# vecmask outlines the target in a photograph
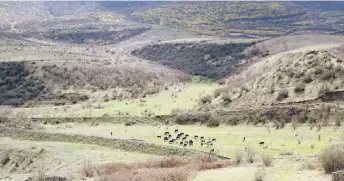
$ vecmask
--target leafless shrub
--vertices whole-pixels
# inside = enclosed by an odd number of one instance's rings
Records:
[[[264,165],[264,166],[268,167],[271,166],[273,159],[274,158],[270,155],[266,154],[261,154],[261,158]]]
[[[82,175],[86,177],[92,177],[94,176],[94,172],[92,168],[90,160],[87,160],[85,159],[83,164]]]
[[[248,146],[246,152],[246,156],[248,164],[249,163],[254,163],[257,152],[255,148],[252,146]]]
[[[241,149],[236,149],[235,152],[235,160],[236,164],[240,165],[238,164],[242,163],[244,156],[244,151]]]
[[[37,181],[45,181],[46,176],[44,170],[44,166],[42,165],[41,164],[38,170],[37,179]]]
[[[331,173],[340,170],[344,169],[344,145],[342,144],[336,144],[338,145],[333,145],[328,147],[323,150],[319,156],[319,159],[322,166],[326,173]]]
[[[264,181],[264,180],[266,176],[266,170],[263,168],[258,168],[258,169],[255,173],[253,180],[254,181]]]

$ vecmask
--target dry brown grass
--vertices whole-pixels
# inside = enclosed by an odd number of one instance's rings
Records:
[[[323,150],[319,156],[319,159],[322,166],[326,173],[331,173],[340,170],[344,169],[344,144],[336,144],[338,145],[333,145],[328,147]]]
[[[133,180],[156,181],[186,181],[195,175],[197,171],[213,169],[222,168],[232,166],[232,162],[225,160],[218,160],[215,158],[206,156],[198,159],[191,160],[189,159],[178,157],[168,157],[160,159],[149,160],[144,162],[128,163],[130,164],[122,163],[114,163],[97,166],[92,170],[96,173],[98,181],[129,181]]]

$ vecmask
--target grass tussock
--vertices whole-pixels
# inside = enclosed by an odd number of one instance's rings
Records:
[[[219,160],[212,157],[205,156],[200,158],[192,160],[180,157],[169,157],[158,159],[148,160],[144,162],[126,163],[112,163],[98,166],[92,169],[96,175],[95,177],[97,181],[130,181],[134,180],[157,181],[186,181],[190,179],[190,177],[195,176],[196,172],[204,170],[215,169],[221,168],[228,167],[232,165],[230,161],[226,160]]]
[[[326,173],[331,173],[340,170],[344,169],[344,144],[336,144],[338,145],[333,145],[328,147],[323,150],[319,156],[319,159],[321,164],[323,168]]]

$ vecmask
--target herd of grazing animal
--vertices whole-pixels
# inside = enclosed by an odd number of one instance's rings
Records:
[[[214,143],[215,141],[216,143],[216,139],[212,139],[208,138],[208,141],[206,141],[204,136],[202,136],[194,135],[192,139],[191,135],[181,132],[180,133],[178,129],[175,129],[174,132],[175,135],[173,137],[172,134],[168,131],[164,132],[163,136],[159,135],[156,137],[159,139],[163,139],[165,143],[166,142],[168,142],[170,144],[178,144],[183,147],[192,146],[194,145],[194,142],[198,141],[201,146],[213,147]],[[212,150],[214,150],[213,148]]]

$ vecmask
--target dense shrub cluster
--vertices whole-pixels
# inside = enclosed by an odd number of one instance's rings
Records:
[[[34,99],[40,95],[43,91],[45,87],[43,81],[38,78],[34,76],[30,75],[30,71],[28,66],[26,62],[1,62],[0,65],[0,105],[11,105],[18,106],[24,104],[26,101]]]
[[[149,45],[137,50],[134,50],[132,53],[136,56],[153,61],[156,61],[163,65],[176,69],[181,70],[189,74],[194,75],[203,76],[215,79],[219,79],[224,77],[230,74],[235,71],[239,63],[239,59],[248,58],[255,55],[260,52],[253,53],[244,53],[245,48],[252,45],[252,43],[234,43],[221,45],[219,44],[210,44],[182,43],[177,43],[175,44],[161,44]]]

